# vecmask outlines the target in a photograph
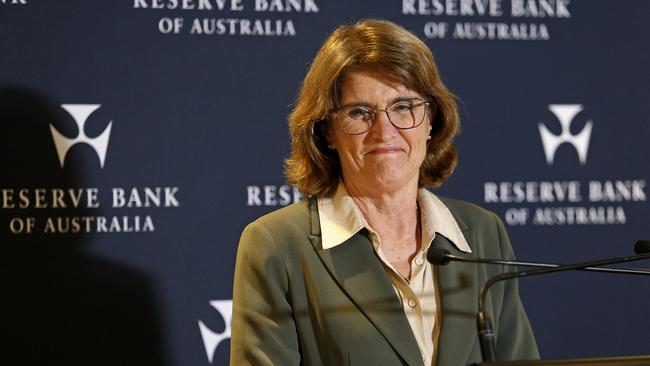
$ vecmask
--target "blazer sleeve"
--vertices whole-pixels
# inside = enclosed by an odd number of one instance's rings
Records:
[[[503,300],[500,313],[494,316],[497,322],[496,358],[499,360],[522,360],[539,359],[539,353],[533,332],[519,295],[518,284],[517,279],[504,282]],[[502,257],[507,260],[514,260],[515,256],[509,239],[501,219],[494,215],[496,221],[501,249]]]
[[[298,338],[289,298],[289,280],[285,264],[281,255],[277,250],[276,241],[268,230],[261,223],[253,222],[243,231],[237,253],[233,293],[233,310],[231,344],[230,365],[300,365],[300,358]]]

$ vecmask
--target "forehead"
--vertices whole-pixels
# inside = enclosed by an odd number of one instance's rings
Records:
[[[400,83],[388,79],[382,76],[380,72],[374,71],[353,71],[348,74],[343,81],[341,87],[341,103],[344,104],[358,102],[365,102],[373,104],[389,103],[398,98],[411,98],[422,97],[420,94]]]

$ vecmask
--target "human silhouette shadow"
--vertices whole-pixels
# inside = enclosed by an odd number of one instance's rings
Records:
[[[72,119],[59,105],[33,91],[14,86],[0,87],[0,191],[0,226],[0,318],[0,346],[3,363],[13,359],[12,365],[165,365],[166,361],[156,305],[150,280],[142,272],[90,254],[85,248],[92,239],[92,233],[68,234],[42,232],[47,217],[68,216],[91,216],[99,214],[92,208],[53,208],[49,198],[46,208],[35,208],[34,190],[40,189],[85,187],[83,172],[83,160],[68,159],[64,169],[60,166],[49,127],[50,122],[67,136],[76,136],[76,127]],[[33,233],[13,233],[9,223],[15,218],[34,217],[36,224]],[[29,189],[30,205],[21,209],[20,189]],[[74,155],[95,154],[90,148],[80,146]],[[116,235],[114,240],[123,240]]]

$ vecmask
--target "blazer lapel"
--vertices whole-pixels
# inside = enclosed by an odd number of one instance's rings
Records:
[[[476,334],[476,316],[478,309],[478,300],[479,286],[476,282],[477,276],[477,268],[475,264],[467,263],[453,262],[442,266],[436,266],[437,284],[441,302],[442,320],[438,354],[438,365],[464,365],[467,361],[477,339],[468,335]],[[456,218],[468,243],[474,243],[473,231]],[[437,242],[437,247],[457,252],[456,248],[447,240]]]
[[[316,251],[332,276],[342,287],[351,299],[372,323],[407,364],[412,366],[423,365],[419,349],[409,324],[393,288],[374,252],[372,244],[366,236],[361,233],[357,233],[351,238],[337,246],[327,250],[323,250],[315,243]],[[310,239],[315,242],[316,237],[311,235]]]

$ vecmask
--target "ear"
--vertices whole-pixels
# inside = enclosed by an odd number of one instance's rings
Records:
[[[320,125],[319,126],[320,130],[326,141],[328,148],[335,150],[336,148],[332,134],[331,127],[331,123],[328,122],[330,121],[325,120],[318,124]]]
[[[431,134],[432,130],[432,126],[436,111],[436,105],[434,101],[430,106],[430,114],[428,118],[427,119],[427,136],[426,140],[428,141],[432,139],[432,135]]]
[[[433,122],[434,121],[438,111],[437,112],[438,107],[437,103],[434,97],[432,99],[429,105],[429,114],[428,118],[427,135],[428,135],[427,140],[429,140],[432,138],[431,134]]]

